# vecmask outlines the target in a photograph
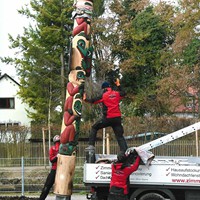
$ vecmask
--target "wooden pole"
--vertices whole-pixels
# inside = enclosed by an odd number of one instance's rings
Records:
[[[110,153],[110,142],[109,133],[106,134],[106,139],[107,149],[106,147],[107,151],[107,155],[111,154]]]
[[[43,142],[43,149],[44,161],[44,165],[46,169],[46,153],[45,140],[45,135],[44,128],[42,128]]]
[[[72,194],[73,184],[73,180],[75,168],[76,156],[69,156],[58,154],[57,167],[55,180],[54,187],[54,193],[59,196],[71,196]]]
[[[105,154],[105,143],[106,137],[105,132],[105,128],[103,128],[103,152],[101,153]]]
[[[198,135],[198,130],[195,131],[195,135],[196,147],[196,156],[198,157],[199,152],[199,148]]]

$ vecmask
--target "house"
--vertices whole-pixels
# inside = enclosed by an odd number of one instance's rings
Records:
[[[186,100],[184,104],[178,99],[176,98],[174,101],[174,105],[179,105],[177,106],[176,106],[173,112],[175,116],[185,118],[197,118],[199,113],[199,112],[198,91],[195,89],[191,87],[189,87],[187,93],[185,94]]]
[[[18,89],[19,91],[20,84],[12,78],[7,74],[3,74],[5,75],[0,76],[0,129],[1,127],[20,126],[25,126],[30,127],[31,119],[27,117],[26,109],[28,109],[28,106],[22,102],[22,101],[17,95]]]

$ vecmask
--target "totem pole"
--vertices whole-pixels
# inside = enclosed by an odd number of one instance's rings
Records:
[[[79,133],[80,123],[82,108],[82,102],[84,90],[84,85],[86,77],[89,77],[91,72],[91,66],[93,49],[90,45],[90,39],[91,21],[93,9],[93,0],[74,0],[74,10],[72,14],[72,17],[74,21],[74,25],[72,35],[73,36],[72,41],[70,52],[70,57],[69,66],[70,72],[68,76],[68,83],[66,87],[66,98],[64,108],[64,113],[62,125],[61,130],[60,140],[61,144],[60,146],[57,164],[57,168],[55,181],[54,188],[54,194],[56,194],[56,199],[62,199],[67,200],[71,198],[73,186],[73,179],[75,167],[76,155],[76,148],[78,144]]]

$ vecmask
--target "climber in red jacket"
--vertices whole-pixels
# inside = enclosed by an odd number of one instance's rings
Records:
[[[94,124],[91,129],[89,139],[89,147],[86,148],[86,150],[94,150],[95,148],[95,143],[97,132],[100,129],[111,126],[114,132],[119,146],[121,151],[126,151],[128,147],[124,137],[123,135],[124,131],[121,121],[121,113],[119,104],[121,99],[125,96],[125,92],[123,91],[122,91],[119,80],[118,78],[115,82],[116,86],[117,86],[117,90],[113,90],[108,82],[105,82],[102,84],[103,94],[96,98],[90,99],[84,98],[85,101],[91,103],[96,104],[101,103],[102,105],[103,117]]]
[[[56,174],[57,164],[57,155],[59,151],[60,140],[60,136],[59,135],[55,135],[53,139],[54,144],[49,150],[49,159],[52,164],[50,173],[49,174],[47,177],[46,181],[42,190],[42,192],[39,198],[39,200],[45,200],[48,194],[54,183]]]
[[[111,177],[110,188],[109,193],[108,200],[128,200],[129,186],[129,177],[132,173],[138,169],[140,161],[140,158],[136,152],[135,150],[134,155],[135,153],[134,157],[137,156],[134,163],[130,162],[129,158],[126,156],[124,152],[120,152],[117,156],[117,161],[111,164],[112,171]]]

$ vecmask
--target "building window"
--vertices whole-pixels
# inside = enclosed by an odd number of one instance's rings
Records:
[[[0,123],[0,130],[2,130],[6,128],[6,124],[4,123]]]
[[[15,105],[14,98],[0,98],[0,109],[14,109]]]
[[[1,123],[0,121],[0,129],[3,128],[9,127],[7,128],[11,127],[15,126],[14,127],[20,126],[20,122],[8,123]]]
[[[188,100],[187,104],[186,102],[186,107],[190,109],[190,108],[194,108],[194,97],[189,97]]]
[[[186,107],[189,108],[193,108],[194,106],[194,104],[192,103],[186,103]]]

